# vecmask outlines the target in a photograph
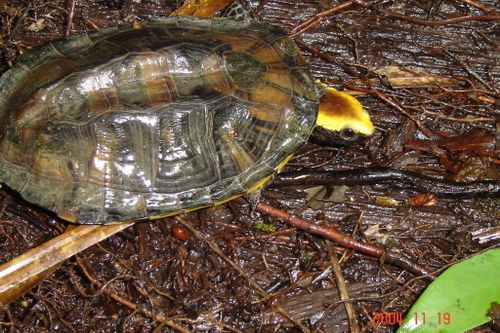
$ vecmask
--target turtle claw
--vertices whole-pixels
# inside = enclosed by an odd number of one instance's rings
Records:
[[[245,195],[246,200],[249,204],[251,209],[250,214],[250,216],[254,217],[257,210],[257,206],[261,200],[262,194],[262,188],[256,190]]]

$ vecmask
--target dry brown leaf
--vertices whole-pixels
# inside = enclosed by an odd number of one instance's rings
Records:
[[[374,72],[385,77],[392,88],[416,88],[442,86],[456,86],[459,82],[453,79],[440,76],[421,70],[391,65],[375,69]]]

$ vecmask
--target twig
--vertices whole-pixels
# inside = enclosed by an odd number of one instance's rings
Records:
[[[473,0],[462,0],[466,3],[473,7],[477,8],[493,15],[500,15],[500,12],[499,12],[492,8],[490,8]]]
[[[352,0],[336,5],[330,9],[317,14],[295,27],[292,31],[289,37],[294,37],[302,33],[328,16],[338,11],[346,8],[354,4],[357,4],[366,8],[373,7],[377,11],[399,19],[423,25],[438,26],[446,25],[468,21],[500,21],[500,15],[495,14],[493,15],[471,15],[463,16],[440,20],[428,20],[407,16],[387,9],[375,7],[370,4],[357,0]],[[492,12],[485,7],[480,9]],[[476,3],[469,0],[471,5]]]
[[[433,133],[426,127],[425,127],[421,121],[410,113],[405,110],[404,107],[389,97],[378,89],[372,87],[368,88],[359,87],[345,82],[341,82],[333,80],[328,80],[329,82],[341,85],[349,89],[355,90],[363,93],[375,95],[377,97],[402,113],[414,122],[422,132],[422,133],[428,137],[432,137]],[[491,118],[477,118],[484,122],[489,121]],[[464,118],[456,118],[462,120]],[[406,108],[410,107],[405,107]]]
[[[482,117],[465,117],[461,118],[449,116],[436,112],[431,111],[424,107],[408,106],[407,104],[406,108],[411,109],[413,109],[427,115],[431,115],[437,118],[451,121],[467,123],[488,122],[494,122],[498,121],[494,118]]]
[[[269,1],[270,0],[260,0],[259,3],[259,4],[256,9],[252,12],[252,16],[256,16],[260,14],[266,5]]]
[[[349,7],[358,1],[350,0],[339,4],[333,7],[328,10],[324,11],[313,16],[304,22],[300,24],[293,29],[289,35],[290,39],[302,33],[310,28],[314,25],[322,20],[326,17],[336,12]]]
[[[487,82],[485,81],[476,73],[463,61],[452,53],[444,49],[443,52],[451,58],[461,65],[466,72],[477,80],[490,90],[497,92],[498,92],[498,90]],[[498,19],[500,20],[500,15]]]
[[[166,325],[183,333],[188,333],[191,331],[189,329],[176,323],[171,319],[159,314],[154,314],[150,311],[138,306],[138,305],[119,295],[112,291],[109,287],[111,283],[104,284],[92,276],[89,272],[85,264],[77,254],[76,258],[76,262],[84,274],[89,280],[93,284],[99,288],[105,293],[112,298],[121,304],[133,310],[141,313],[152,319],[156,320]]]
[[[410,22],[415,23],[422,25],[435,26],[440,26],[458,23],[469,21],[500,21],[500,15],[470,15],[455,17],[447,19],[439,20],[431,20],[421,19],[414,17],[403,15],[387,9],[381,8],[375,8],[377,11],[396,18]]]
[[[26,18],[27,14],[31,9],[31,5],[29,3],[27,7],[25,10],[24,10],[19,18],[12,28],[9,26],[8,36],[5,38],[7,42],[9,42],[15,34],[21,25],[22,21]]]
[[[185,220],[179,216],[175,216],[175,220],[184,226],[188,229],[199,239],[207,243],[211,250],[221,257],[225,261],[242,276],[247,280],[257,293],[267,301],[271,301],[272,297],[263,289],[260,286],[255,280],[233,261],[227,257],[217,244],[203,236],[200,232],[189,223]],[[287,311],[278,305],[269,304],[270,306],[305,332],[310,332],[310,330],[301,323],[297,321],[289,315]]]
[[[305,43],[302,39],[296,37],[295,41],[297,44],[306,49],[313,55],[318,57],[330,63],[334,64],[338,61],[334,57],[326,53],[320,51],[319,49]]]
[[[422,132],[422,133],[428,137],[432,137],[433,133],[428,129],[423,124],[419,119],[415,117],[405,110],[404,109],[401,105],[381,92],[377,89],[373,88],[371,88],[372,93],[376,95],[379,98],[390,105],[395,108],[406,116],[413,121]]]
[[[355,185],[388,184],[434,194],[441,197],[450,197],[467,198],[484,196],[495,197],[500,196],[500,181],[449,182],[420,174],[416,172],[379,167],[346,170],[328,171],[307,170],[287,172],[281,173],[273,180],[272,187],[279,187],[297,185],[346,185],[350,186]]]
[[[126,228],[134,223],[132,222],[126,222],[124,223],[104,226],[98,225],[80,225],[44,243],[1,265],[0,266],[0,305],[5,305],[19,296],[19,288],[25,288],[35,280],[38,274],[47,274],[47,271],[64,260]]]
[[[431,273],[426,268],[422,267],[403,257],[393,253],[387,252],[383,249],[377,246],[371,244],[360,242],[353,238],[340,232],[333,228],[326,227],[312,223],[300,217],[296,216],[265,203],[261,202],[256,205],[255,210],[261,213],[281,219],[286,223],[297,228],[333,241],[344,247],[349,248],[368,255],[381,259],[419,275],[428,275]],[[235,199],[235,202],[244,204],[245,200],[241,197]]]
[[[333,266],[333,270],[335,278],[339,292],[339,296],[343,303],[345,307],[347,313],[349,324],[349,331],[353,333],[359,333],[360,330],[355,312],[352,302],[347,301],[350,297],[345,282],[345,280],[342,274],[340,264],[338,260],[336,252],[334,251],[332,243],[328,240],[325,241],[330,259],[331,265]]]
[[[76,0],[68,0],[67,7],[67,24],[64,36],[67,37],[71,32],[72,27],[73,29],[73,21],[75,9]]]

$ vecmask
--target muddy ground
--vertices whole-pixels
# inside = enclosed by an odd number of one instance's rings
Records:
[[[0,309],[0,332],[140,332],[203,331],[246,332],[349,331],[345,307],[339,301],[335,270],[342,276],[361,332],[393,332],[395,325],[370,326],[374,312],[406,312],[431,280],[373,257],[337,245],[310,233],[290,227],[281,220],[251,211],[248,206],[231,203],[172,218],[138,224],[64,262],[51,276],[16,301]],[[257,20],[282,27],[295,37],[317,80],[355,93],[370,112],[378,132],[365,143],[346,148],[306,145],[289,163],[284,170],[342,170],[360,167],[386,166],[456,181],[499,179],[498,143],[500,92],[499,39],[500,9],[494,1],[403,1],[351,2],[330,14],[316,16],[341,2],[319,1],[252,1],[249,7]],[[462,199],[434,198],[418,203],[418,191],[386,185],[336,186],[332,195],[311,197],[307,186],[280,188],[270,185],[261,193],[263,201],[315,223],[337,228],[352,237],[393,251],[417,265],[434,272],[483,249],[498,246],[498,238],[487,241],[480,233],[489,234],[500,220],[499,199],[483,198]],[[67,26],[67,1],[0,1],[0,72],[4,72],[29,48],[64,36]],[[64,231],[66,223],[2,190],[0,194],[0,264]],[[181,1],[153,0],[76,0],[71,35],[120,23],[168,15]],[[299,25],[314,17],[319,19],[302,29]],[[493,332],[495,327],[486,325],[476,331]],[[333,253],[338,258],[340,271],[331,259]]]

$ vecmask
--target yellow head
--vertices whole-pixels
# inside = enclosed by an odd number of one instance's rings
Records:
[[[357,141],[361,138],[374,134],[375,128],[371,121],[368,113],[357,99],[345,93],[326,86],[324,94],[321,98],[316,125],[316,133],[313,134],[313,138],[322,141],[333,141],[339,143],[347,143]],[[318,138],[318,134],[322,137]]]

